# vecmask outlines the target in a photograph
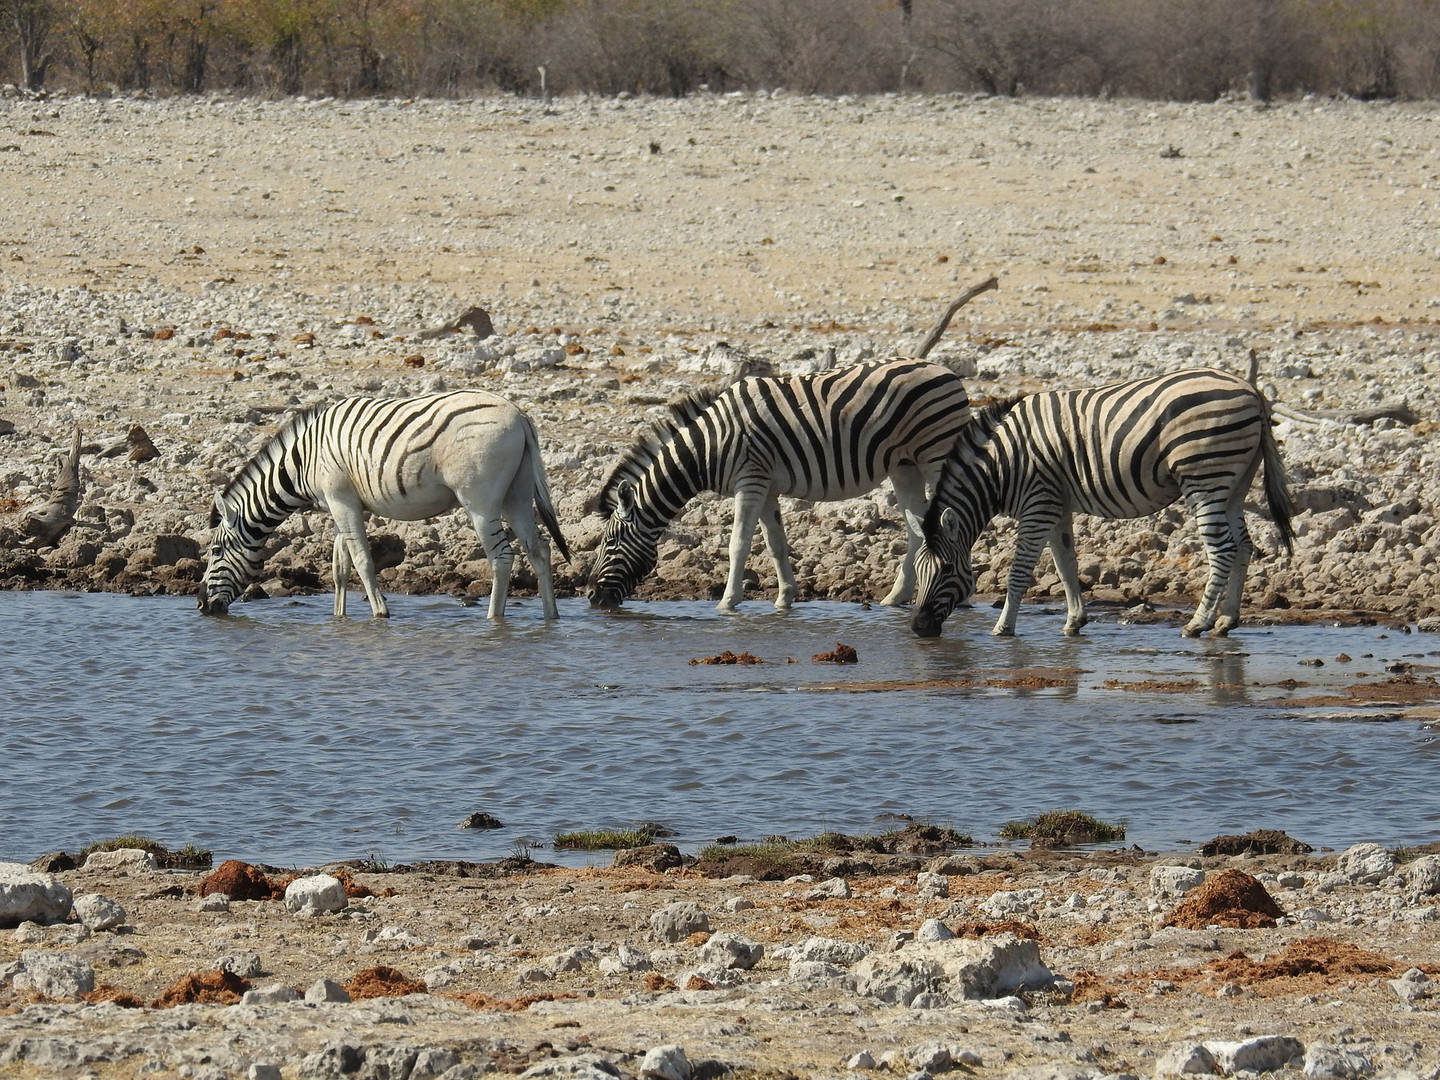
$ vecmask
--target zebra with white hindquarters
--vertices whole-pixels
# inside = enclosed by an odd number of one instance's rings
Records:
[[[1086,622],[1070,520],[1075,512],[1115,519],[1153,514],[1183,496],[1196,519],[1209,564],[1209,578],[1195,614],[1183,627],[1188,637],[1210,630],[1221,637],[1237,624],[1245,576],[1254,548],[1244,520],[1244,501],[1258,467],[1264,463],[1264,489],[1271,517],[1288,552],[1292,544],[1291,505],[1282,462],[1271,430],[1270,407],[1254,386],[1251,382],[1217,370],[1192,370],[1093,389],[1039,393],[990,405],[977,412],[946,461],[924,519],[908,518],[911,531],[923,538],[916,562],[920,588],[910,626],[919,636],[936,637],[949,613],[972,594],[975,582],[970,550],[988,523],[1000,513],[1017,519],[1017,541],[1003,608],[992,634],[1013,635],[1019,605],[1047,543],[1068,600],[1064,633],[1075,635]]]
[[[399,520],[422,520],[463,507],[476,529],[493,572],[489,617],[503,617],[513,558],[507,523],[534,568],[546,618],[556,618],[550,549],[536,525],[536,512],[567,562],[570,556],[554,511],[534,426],[523,412],[507,400],[479,390],[459,391],[402,399],[354,397],[293,416],[216,498],[212,515],[209,554],[198,598],[201,612],[221,615],[263,568],[265,539],[293,512],[316,507],[329,511],[335,523],[333,567],[336,618],[345,616],[346,584],[354,566],[376,619],[389,616],[365,533],[364,512]]]
[[[741,379],[719,393],[696,393],[673,404],[670,415],[625,452],[591,506],[608,516],[591,576],[590,602],[599,608],[619,605],[655,566],[659,539],[671,520],[702,490],[735,495],[727,584],[718,608],[732,611],[742,601],[745,564],[757,524],[762,528],[779,579],[775,607],[790,608],[798,592],[778,502],[780,495],[819,501],[853,498],[873,489],[889,476],[901,507],[916,514],[924,509],[927,488],[969,414],[969,401],[961,381],[944,366],[911,359],[873,361],[812,375]],[[884,603],[905,603],[913,592],[915,540],[911,537],[899,577]]]

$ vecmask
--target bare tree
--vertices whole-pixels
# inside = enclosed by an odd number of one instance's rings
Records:
[[[0,0],[0,13],[13,28],[18,42],[21,67],[21,83],[27,90],[40,91],[53,57],[46,49],[54,18],[51,0]]]

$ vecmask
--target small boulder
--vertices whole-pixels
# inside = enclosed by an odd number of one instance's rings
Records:
[[[682,1046],[671,1044],[651,1047],[644,1056],[639,1067],[640,1076],[645,1080],[690,1080],[693,1071]]]
[[[1353,884],[1375,884],[1395,873],[1396,860],[1390,852],[1378,844],[1370,843],[1360,843],[1352,846],[1337,857],[1336,866],[1337,872],[1345,875]]]
[[[148,851],[136,848],[121,848],[112,850],[95,851],[90,854],[83,866],[84,870],[94,872],[106,872],[123,874],[150,873],[158,871],[159,867],[154,855]]]
[[[662,940],[673,943],[688,938],[691,934],[699,932],[709,932],[710,928],[708,918],[702,909],[695,902],[683,901],[670,904],[656,911],[650,918],[650,926],[653,933]]]
[[[348,1003],[351,999],[350,995],[343,985],[327,978],[321,978],[309,986],[306,990],[304,996],[305,1001],[315,1003],[327,1002],[340,1003]]]
[[[722,968],[748,970],[753,968],[764,956],[764,945],[730,933],[718,933],[712,935],[706,943],[701,947],[700,956],[702,963],[716,965]]]
[[[1159,898],[1170,898],[1182,896],[1202,884],[1206,876],[1203,870],[1181,865],[1156,865],[1151,868],[1149,879],[1152,894]]]
[[[22,863],[0,863],[0,927],[12,927],[27,921],[45,924],[64,921],[71,911],[73,895],[71,890],[48,873],[36,873]]]
[[[74,898],[73,905],[74,912],[84,926],[93,932],[109,930],[124,924],[126,913],[119,903],[100,893],[86,893]]]
[[[73,1000],[95,989],[95,977],[93,967],[81,957],[71,953],[37,949],[22,950],[21,959],[26,971],[16,979],[24,978],[32,990],[47,997],[58,1000]]]
[[[1302,1057],[1305,1052],[1304,1045],[1297,1039],[1287,1036],[1270,1035],[1255,1037],[1239,1042],[1206,1041],[1203,1045],[1212,1055],[1219,1070],[1228,1076],[1243,1070],[1252,1073],[1276,1072],[1286,1067],[1291,1060]]]
[[[1417,895],[1432,895],[1440,893],[1440,855],[1427,855],[1405,865],[1401,870],[1408,889]]]
[[[287,910],[306,916],[315,916],[342,911],[348,903],[343,882],[325,873],[293,880],[285,889],[284,902]]]
[[[302,996],[293,988],[281,982],[267,986],[251,989],[244,992],[240,1004],[252,1006],[282,1004],[300,1000]]]

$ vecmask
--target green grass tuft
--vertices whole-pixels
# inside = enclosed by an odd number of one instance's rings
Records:
[[[1005,823],[1000,830],[1001,838],[1007,840],[1030,839],[1034,845],[1053,845],[1099,843],[1125,839],[1125,825],[1111,825],[1077,810],[1053,810],[1041,814],[1029,821],[1012,820]]]
[[[626,830],[589,830],[558,834],[554,838],[552,846],[557,850],[579,850],[584,851],[613,850],[645,846],[656,842],[656,833],[645,828]]]

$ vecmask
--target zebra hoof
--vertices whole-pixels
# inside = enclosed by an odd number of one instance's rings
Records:
[[[1083,622],[1078,624],[1066,624],[1063,629],[1064,636],[1075,637],[1080,636],[1081,630],[1085,624]]]
[[[1197,638],[1208,628],[1203,624],[1187,624],[1182,627],[1182,636],[1189,638]]]
[[[1221,618],[1215,625],[1210,632],[1212,637],[1217,638],[1223,638],[1228,637],[1230,630],[1237,624],[1236,621]]]
[[[1013,628],[1007,628],[998,626],[991,630],[991,636],[998,637],[1014,637],[1015,635]]]

